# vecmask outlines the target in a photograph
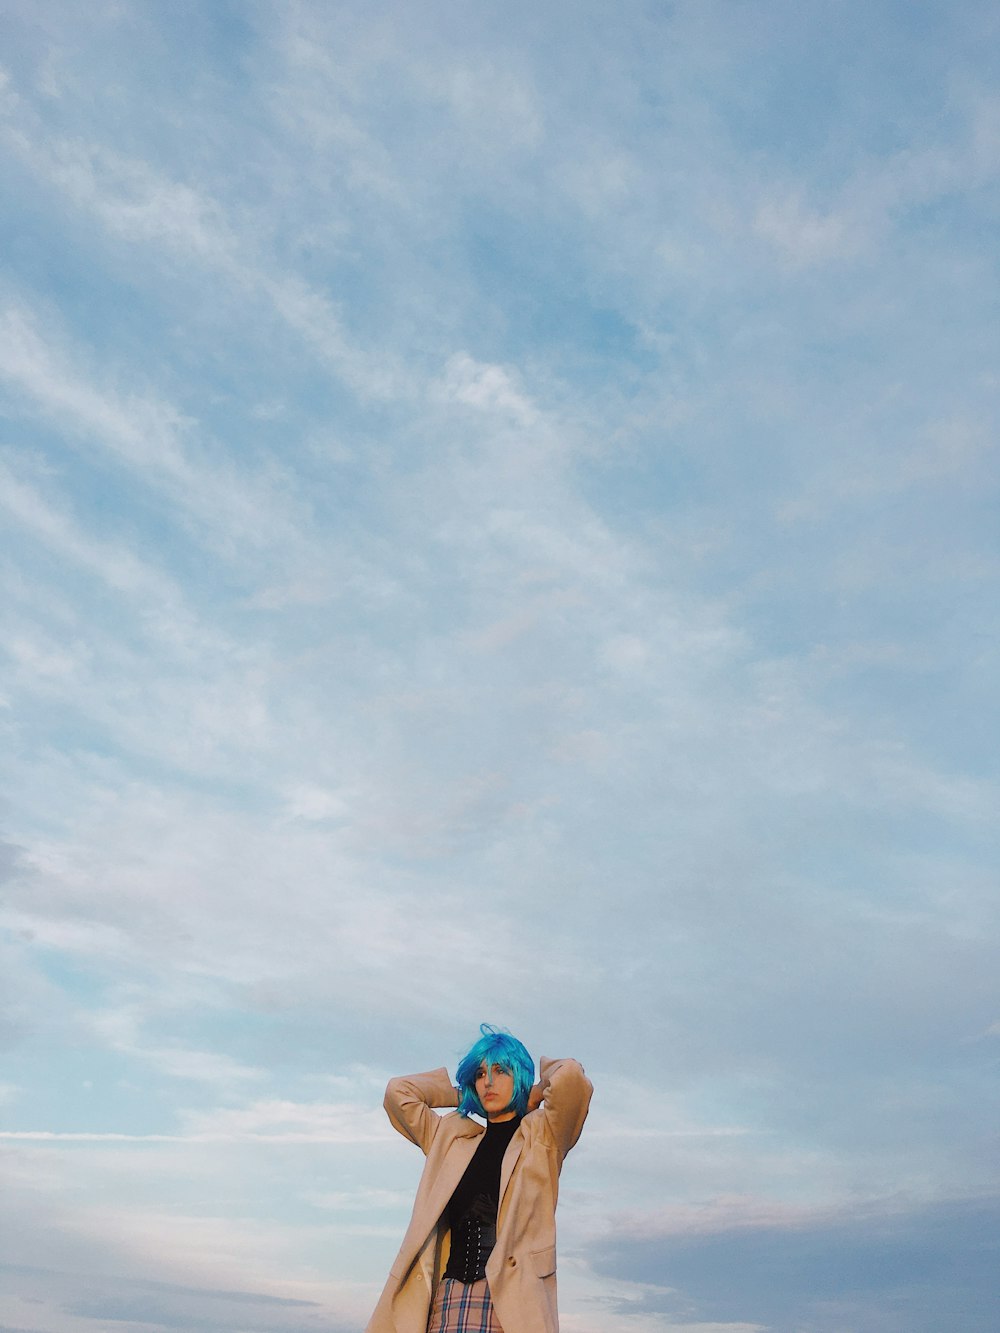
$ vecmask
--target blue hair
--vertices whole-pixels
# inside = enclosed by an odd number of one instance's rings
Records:
[[[498,1067],[510,1073],[513,1079],[514,1089],[512,1100],[506,1110],[514,1110],[519,1116],[526,1113],[529,1095],[534,1082],[534,1061],[522,1043],[510,1034],[500,1031],[483,1022],[480,1026],[481,1037],[472,1047],[457,1067],[457,1080],[460,1093],[459,1114],[466,1117],[473,1113],[486,1117],[486,1113],[475,1090],[475,1082],[480,1069],[485,1066],[487,1070]]]

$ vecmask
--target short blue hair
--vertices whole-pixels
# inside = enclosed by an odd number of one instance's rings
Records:
[[[514,1086],[513,1098],[506,1110],[513,1110],[520,1116],[526,1114],[529,1095],[534,1082],[534,1061],[522,1043],[510,1034],[483,1023],[480,1027],[481,1036],[457,1066],[457,1079],[460,1095],[458,1113],[465,1117],[473,1113],[486,1117],[486,1113],[475,1090],[475,1082],[480,1068],[484,1066],[488,1070],[498,1066],[512,1075]]]

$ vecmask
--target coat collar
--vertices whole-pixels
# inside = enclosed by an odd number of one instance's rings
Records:
[[[457,1112],[453,1112],[445,1118],[451,1129],[454,1136],[459,1137],[477,1137],[485,1133],[485,1127],[470,1117],[460,1116]]]

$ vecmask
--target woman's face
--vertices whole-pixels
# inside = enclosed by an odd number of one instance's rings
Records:
[[[485,1065],[480,1065],[475,1082],[475,1090],[486,1113],[488,1120],[502,1122],[513,1118],[516,1113],[510,1106],[514,1093],[514,1081],[511,1073],[504,1065],[495,1064],[488,1069]]]

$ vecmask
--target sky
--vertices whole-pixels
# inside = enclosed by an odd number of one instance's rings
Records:
[[[319,0],[0,0],[0,1328],[3,1333],[359,1333],[403,1235],[422,1158],[391,1129],[380,1104],[388,1076],[456,1065],[486,1020],[518,1034],[534,1054],[580,1058],[596,1086],[590,1120],[561,1177],[559,1277],[563,1333],[988,1333],[1000,1324],[998,767],[1000,12],[989,0],[641,0],[487,4]]]

